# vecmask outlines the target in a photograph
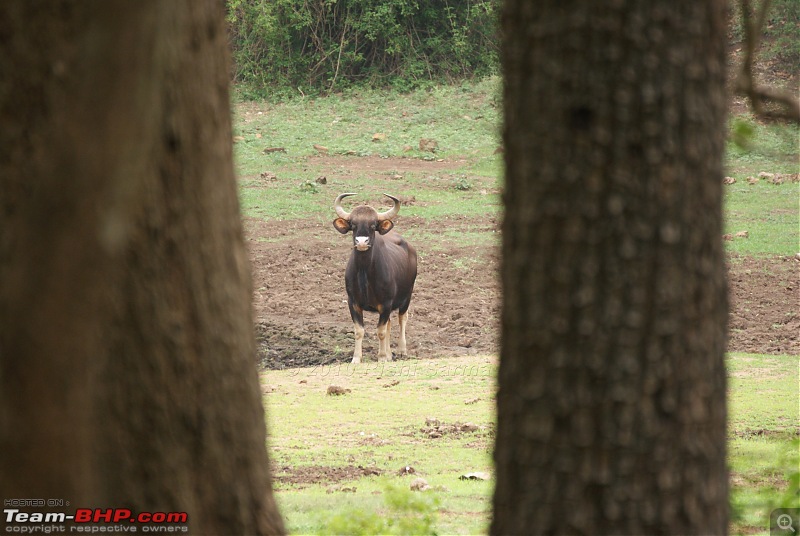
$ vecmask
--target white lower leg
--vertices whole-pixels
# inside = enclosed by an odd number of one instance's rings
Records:
[[[399,338],[398,351],[399,355],[404,357],[407,356],[406,335],[406,326],[408,313],[407,312],[403,314],[399,314],[398,319],[400,331]]]
[[[354,353],[353,354],[352,363],[360,363],[362,356],[362,344],[365,331],[363,327],[357,323],[354,323],[355,343]]]
[[[377,328],[377,333],[379,340],[378,361],[391,361],[390,340],[390,322],[387,323]]]

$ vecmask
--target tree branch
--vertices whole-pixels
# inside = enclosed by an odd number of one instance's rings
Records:
[[[755,24],[751,20],[751,11],[750,0],[741,0],[741,7],[745,38],[745,56],[737,82],[737,92],[749,98],[753,113],[764,118],[787,120],[800,123],[800,102],[788,93],[766,87],[758,87],[755,81],[752,68],[755,54],[759,44],[760,35],[764,27],[770,0],[763,0],[759,10]],[[781,105],[781,109],[767,109],[767,103],[776,103]]]

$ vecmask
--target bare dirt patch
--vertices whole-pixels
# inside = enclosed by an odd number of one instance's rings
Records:
[[[291,466],[274,467],[272,473],[274,480],[281,484],[290,484],[296,487],[305,487],[320,484],[333,484],[341,482],[357,480],[364,477],[380,475],[383,471],[376,467],[355,466],[351,465],[336,467],[314,465],[310,466]]]
[[[800,354],[800,263],[796,258],[788,257],[758,258],[744,257],[732,257],[728,265],[730,302],[729,333],[729,350],[767,354]]]
[[[349,361],[352,354],[353,326],[347,309],[344,285],[344,269],[350,251],[348,242],[331,228],[330,240],[305,237],[301,242],[289,238],[275,243],[274,238],[285,233],[285,224],[251,220],[245,223],[254,273],[254,303],[260,363],[266,368],[277,369],[328,364],[339,361]],[[492,353],[496,351],[499,310],[499,291],[496,273],[498,257],[496,246],[466,246],[421,253],[418,276],[409,316],[407,335],[409,355],[427,359],[431,357]],[[366,335],[363,348],[365,359],[374,359],[377,353],[376,315],[366,314],[365,319]],[[459,228],[464,223],[457,220],[438,223],[438,229]],[[401,232],[405,221],[402,216],[397,220]],[[393,346],[397,343],[394,331]]]
[[[277,369],[349,362],[352,353],[353,337],[344,288],[344,269],[350,251],[348,241],[331,228],[309,230],[289,226],[284,222],[267,222],[251,219],[245,223],[254,276],[254,302],[260,363],[264,368]],[[410,310],[407,338],[411,357],[428,358],[476,354],[492,354],[498,351],[500,293],[497,269],[499,262],[496,221],[476,229],[475,222],[465,217],[436,220],[436,231],[442,235],[464,231],[494,233],[483,245],[454,245],[442,240],[434,244],[415,244],[420,254],[419,273]],[[800,261],[791,257],[754,258],[748,257],[731,257],[728,268],[731,307],[729,350],[768,354],[800,354]],[[428,162],[416,159],[346,158],[325,156],[313,160],[347,166],[351,172],[361,166],[375,171],[410,169],[445,169],[445,164],[452,168],[453,162]],[[376,315],[366,314],[365,320],[367,332],[364,342],[364,360],[374,360],[377,353]],[[401,216],[397,220],[398,232],[426,225],[418,218]],[[391,344],[396,345],[396,329]]]
[[[319,156],[308,157],[308,164],[315,166],[321,166],[342,172],[346,174],[353,173],[371,173],[385,175],[395,172],[399,173],[412,172],[434,172],[453,169],[466,164],[468,159],[459,157],[444,159],[433,156],[428,160],[410,157],[390,157],[386,158],[374,155],[368,156]]]

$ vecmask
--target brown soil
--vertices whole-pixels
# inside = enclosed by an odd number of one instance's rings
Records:
[[[381,470],[375,467],[354,466],[352,465],[335,467],[312,465],[314,466],[278,467],[273,467],[272,474],[275,481],[280,484],[290,484],[296,487],[306,487],[313,484],[328,483],[335,483],[359,479],[363,477],[382,474]],[[352,491],[345,489],[341,489],[337,491]]]
[[[794,257],[778,257],[763,259],[744,257],[730,257],[729,262],[730,313],[729,322],[729,351],[736,351],[769,354],[800,354],[800,269],[800,262]]]
[[[248,220],[246,230],[254,271],[254,299],[260,362],[263,367],[275,369],[317,365],[349,361],[353,345],[352,326],[347,309],[343,273],[349,252],[348,239],[329,229],[289,231],[284,223]],[[499,252],[495,245],[450,247],[441,242],[436,244],[416,244],[420,254],[419,273],[411,306],[408,327],[409,352],[412,357],[429,358],[446,355],[489,354],[498,352],[499,290],[497,271]],[[798,261],[794,258],[764,258],[734,257],[729,262],[730,301],[731,305],[729,350],[771,354],[800,354],[800,326]],[[367,332],[364,342],[365,359],[371,359],[377,352],[375,329],[377,315],[365,316]],[[475,230],[474,222],[456,218],[436,222],[438,231]],[[399,232],[421,223],[401,214],[397,221]],[[381,159],[385,169],[397,169],[401,165],[391,159]],[[488,222],[485,233],[497,233],[497,222]]]

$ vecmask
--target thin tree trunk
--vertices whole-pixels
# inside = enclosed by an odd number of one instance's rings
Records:
[[[720,0],[563,2],[507,0],[503,17],[505,93],[506,214],[503,229],[503,285],[502,342],[499,382],[493,534],[724,534],[727,530],[726,412],[724,359],[727,309],[722,242],[721,189],[724,130],[725,3]]]
[[[265,441],[265,424],[255,366],[249,270],[240,221],[232,163],[226,40],[222,2],[178,1],[31,2],[22,0],[0,3],[0,125],[0,446],[0,496],[7,498],[61,498],[76,507],[124,507],[139,512],[187,512],[192,533],[219,534],[281,533],[284,529],[271,495]]]

